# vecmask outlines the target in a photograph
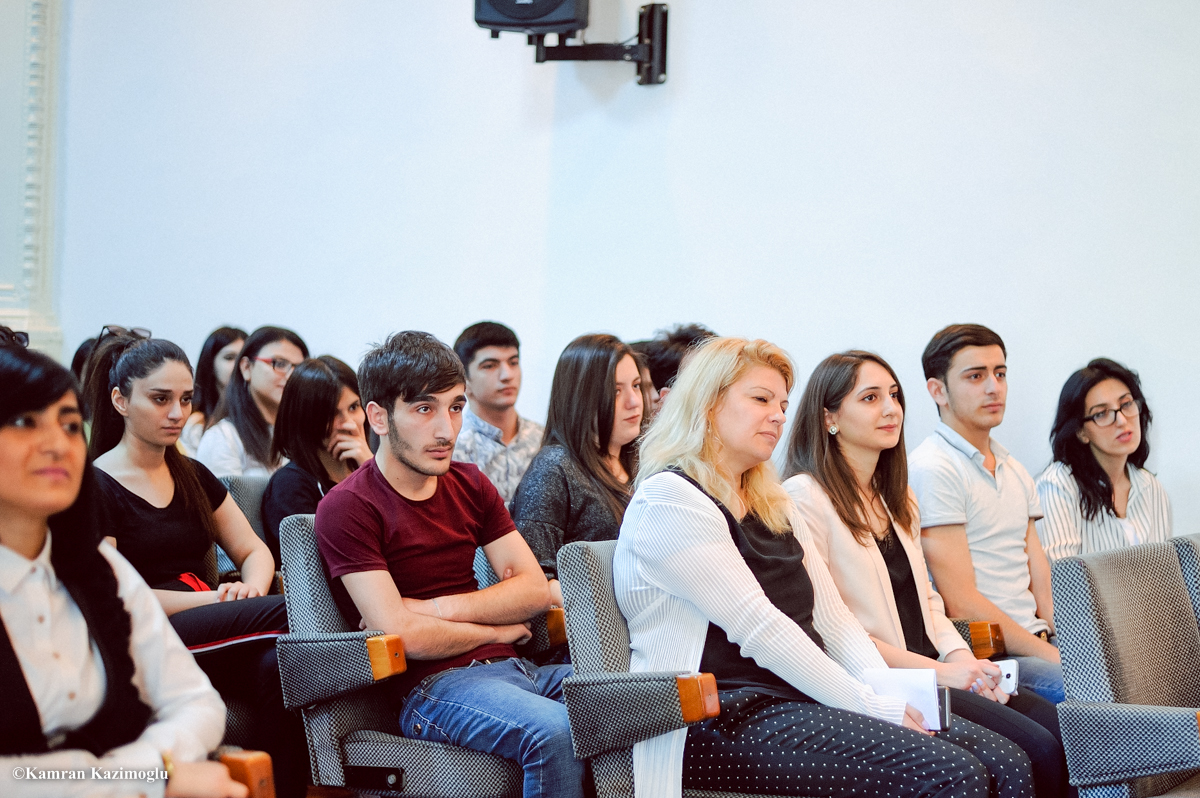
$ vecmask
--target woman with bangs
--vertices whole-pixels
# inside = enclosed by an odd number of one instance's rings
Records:
[[[633,762],[638,794],[681,796],[682,788],[791,795],[972,796],[1021,794],[1031,788],[1028,759],[1009,742],[977,726],[971,731],[983,744],[1010,749],[1013,767],[992,775],[969,751],[926,733],[920,713],[903,701],[878,695],[859,679],[865,669],[888,666],[841,599],[805,525],[780,483],[769,460],[782,431],[794,372],[788,355],[771,343],[718,337],[701,345],[682,368],[667,402],[642,441],[636,490],[624,516],[613,565],[616,596],[631,636],[631,671],[705,671],[716,675],[722,706],[720,717],[634,745]]]

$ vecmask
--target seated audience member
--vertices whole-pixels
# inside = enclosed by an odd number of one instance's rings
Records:
[[[1144,466],[1150,452],[1148,433],[1152,417],[1136,373],[1111,360],[1099,357],[1070,376],[1062,390],[1051,437],[1054,462],[1037,478],[1036,487],[1045,516],[1035,523],[1043,546],[1051,562],[1060,558],[1148,542],[1164,541],[1172,537],[1172,515],[1169,497],[1160,483]]]
[[[364,356],[358,375],[369,423],[382,440],[376,455],[331,490],[317,507],[315,531],[319,548],[331,576],[334,596],[349,623],[402,636],[409,663],[407,672],[386,682],[403,736],[483,750],[518,762],[524,771],[524,796],[581,797],[583,764],[574,758],[561,684],[571,672],[569,665],[539,666],[516,657],[513,645],[531,637],[526,622],[549,609],[548,585],[527,545],[515,528],[494,485],[472,464],[451,461],[466,402],[464,369],[453,351],[427,332],[396,333]],[[479,591],[473,571],[475,549],[481,545],[496,573],[509,576],[494,586]]]
[[[213,418],[218,404],[231,377],[241,349],[247,337],[246,331],[232,327],[220,327],[212,332],[204,342],[196,368],[195,392],[193,396],[192,413],[186,421],[180,441],[186,455],[194,457],[207,425],[208,419]]]
[[[135,795],[241,798],[247,789],[231,780],[224,765],[204,760],[221,741],[226,708],[171,627],[148,586],[123,556],[100,539],[110,531],[99,524],[94,473],[88,462],[78,383],[67,370],[42,354],[0,342],[0,683],[5,695],[0,737],[0,795],[54,798]],[[23,769],[162,771],[172,763],[170,779],[70,780],[24,780]]]
[[[933,580],[950,616],[999,622],[1009,653],[1019,661],[1019,682],[1057,704],[1064,699],[1062,673],[1054,632],[1049,563],[1039,541],[1034,523],[1042,514],[1034,484],[1026,469],[989,435],[1003,421],[1007,391],[1006,351],[1000,336],[984,326],[967,324],[949,326],[932,337],[921,358],[929,392],[938,407],[940,420],[932,434],[915,449],[909,459],[909,478],[919,503],[924,551]]]
[[[111,326],[99,341],[88,365],[87,399],[95,414],[89,448],[96,464],[96,483],[109,535],[117,548],[150,586],[176,631],[220,693],[252,702],[256,707],[253,743],[273,756],[280,795],[304,794],[305,747],[300,719],[283,709],[274,639],[288,628],[283,596],[266,596],[275,570],[269,548],[258,538],[226,489],[203,465],[180,454],[175,446],[189,411],[194,378],[184,351],[167,340],[137,337]],[[241,581],[214,584],[206,580],[205,560],[215,540],[241,571]]]
[[[679,796],[683,789],[792,795],[987,796],[1028,796],[1033,786],[1028,757],[1010,741],[961,719],[937,738],[923,734],[923,717],[903,700],[879,695],[859,679],[865,669],[887,667],[874,644],[841,600],[804,522],[776,477],[770,458],[783,426],[794,370],[785,352],[768,342],[716,337],[699,346],[680,373],[671,396],[643,440],[636,491],[624,517],[613,563],[616,598],[630,630],[632,671],[701,671],[715,674],[722,704],[720,717],[634,745],[633,764],[638,794]]]
[[[629,346],[610,334],[596,334],[577,337],[562,351],[553,377],[544,443],[522,480],[511,505],[513,519],[551,583],[555,605],[563,603],[557,579],[557,555],[560,547],[573,541],[615,540],[630,493],[630,482],[637,469],[636,444],[650,408],[635,358]]]
[[[320,501],[328,491],[373,456],[366,439],[365,426],[366,415],[361,403],[357,377],[349,366],[335,357],[326,355],[300,363],[294,371],[284,390],[277,417],[272,446],[274,455],[291,461],[272,475],[262,499],[262,518],[268,544],[279,567],[280,561],[279,527],[284,518],[296,514],[314,514]]]
[[[528,466],[541,445],[543,430],[541,425],[519,416],[515,407],[522,379],[518,338],[510,328],[496,322],[480,322],[465,329],[454,343],[454,350],[466,369],[466,391],[468,405],[454,452],[454,460],[473,463],[490,479],[506,503],[510,502]]]
[[[698,345],[716,334],[701,324],[676,325],[673,329],[659,331],[655,338],[636,342],[629,346],[645,358],[645,366],[652,381],[647,391],[653,402],[651,415],[657,414],[673,383],[685,356]]]
[[[274,423],[284,387],[295,366],[308,356],[308,350],[302,339],[292,331],[276,327],[261,327],[253,332],[242,347],[237,366],[197,448],[196,459],[203,463],[217,476],[268,476],[286,463],[272,456],[271,441]]]
[[[1004,736],[1019,745],[1030,758],[1039,796],[1064,796],[1070,791],[1055,705],[1028,689],[1010,697],[997,689],[1001,668],[990,661],[977,659],[944,613],[942,600],[930,585],[921,545],[918,507],[908,483],[903,430],[906,401],[893,369],[877,355],[857,350],[830,356],[817,366],[807,383],[791,433],[784,484],[812,534],[815,549],[827,565],[842,598],[872,638],[889,667],[934,669],[939,684],[951,688],[953,713]],[[954,727],[946,738],[955,741]]]

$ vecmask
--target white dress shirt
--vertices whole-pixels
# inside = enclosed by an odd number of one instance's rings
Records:
[[[631,671],[696,671],[701,661],[709,621],[718,624],[743,653],[820,703],[900,724],[906,711],[904,701],[878,695],[858,679],[865,668],[887,668],[870,638],[842,601],[821,557],[815,552],[807,525],[789,502],[791,528],[805,551],[804,563],[814,590],[814,626],[825,641],[826,655],[798,625],[770,602],[731,538],[726,519],[712,500],[677,474],[666,472],[651,476],[640,485],[626,510],[614,557],[614,584],[617,601],[631,634]],[[687,729],[682,729],[635,744],[633,754],[636,796],[679,797],[682,792],[682,765]]]
[[[290,461],[282,456],[277,467],[271,468],[249,454],[232,422],[226,417],[204,432],[196,451],[195,459],[205,465],[217,477],[235,476],[268,477]]]
[[[889,569],[876,543],[861,544],[838,514],[825,490],[808,474],[798,474],[785,481],[784,486],[804,518],[813,537],[815,548],[827,565],[844,601],[870,635],[902,650],[908,649],[904,632],[897,608]],[[906,554],[913,573],[926,634],[938,651],[940,660],[954,650],[969,650],[968,645],[946,616],[943,601],[930,582],[921,544],[920,521],[914,511],[911,529],[896,528],[896,534]],[[909,497],[916,510],[916,500],[910,488]]]
[[[162,796],[164,781],[83,779],[34,780],[14,777],[16,769],[85,771],[126,769],[144,771],[162,768],[162,752],[169,751],[177,762],[202,761],[223,737],[226,712],[222,700],[173,630],[153,593],[133,567],[113,547],[102,543],[99,548],[117,576],[118,594],[132,620],[130,648],[135,668],[133,680],[142,701],[155,712],[146,728],[136,740],[97,757],[84,750],[58,750],[46,754],[0,757],[0,795],[55,798],[137,796]],[[42,552],[32,561],[0,545],[0,614],[41,719],[43,733],[52,744],[64,733],[84,725],[102,705],[107,687],[105,669],[99,650],[90,637],[84,617],[65,587],[58,581],[50,561],[51,537],[49,533]]]
[[[1128,464],[1127,471],[1131,483],[1125,518],[1119,518],[1104,509],[1095,519],[1084,519],[1080,505],[1080,490],[1069,466],[1055,461],[1037,478],[1036,489],[1046,515],[1035,523],[1045,552],[1051,562],[1066,557],[1151,542],[1162,542],[1172,537],[1172,511],[1168,495],[1159,481],[1147,470]]]

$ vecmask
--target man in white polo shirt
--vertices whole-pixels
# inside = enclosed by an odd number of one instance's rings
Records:
[[[989,435],[1003,420],[1007,392],[1006,351],[1000,336],[984,326],[949,325],[934,336],[921,357],[929,391],[938,407],[940,420],[934,432],[909,456],[910,482],[918,498],[924,551],[932,577],[950,615],[999,622],[1010,654],[1019,661],[1019,683],[1058,704],[1064,697],[1062,671],[1054,634],[1050,569],[1033,522],[1043,516],[1033,481],[1026,469]]]

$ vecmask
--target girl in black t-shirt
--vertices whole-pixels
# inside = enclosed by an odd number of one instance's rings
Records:
[[[171,342],[134,335],[122,329],[109,327],[103,332],[87,367],[86,399],[95,413],[89,449],[95,461],[107,528],[114,544],[151,586],[174,627],[220,693],[250,701],[256,706],[254,744],[273,754],[279,794],[303,795],[305,778],[303,733],[297,718],[283,708],[274,639],[288,628],[283,596],[267,596],[275,571],[269,548],[257,536],[225,487],[202,465],[180,454],[175,446],[189,413],[193,387],[192,371],[184,351]],[[206,568],[205,561],[214,542],[219,543],[240,571],[241,580],[218,585]]]
[[[319,502],[329,490],[373,456],[366,437],[366,415],[361,402],[357,377],[349,366],[335,357],[324,355],[303,362],[295,368],[284,390],[277,415],[272,444],[273,456],[291,459],[287,465],[273,474],[262,499],[262,515],[267,541],[278,567],[280,563],[279,526],[284,518],[294,514],[314,514]]]

